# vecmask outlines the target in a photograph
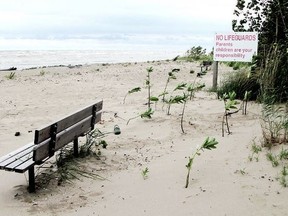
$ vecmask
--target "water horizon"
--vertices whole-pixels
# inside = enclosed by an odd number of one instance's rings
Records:
[[[0,68],[1,70],[10,68],[15,67],[20,70],[31,68],[47,67],[65,65],[63,66],[76,65],[88,65],[100,63],[116,63],[135,62],[139,62],[154,61],[172,59],[179,55],[183,55],[185,53],[183,51],[171,50],[141,50],[137,51],[133,50],[8,50],[6,51],[0,51]]]
[[[64,65],[107,63],[136,62],[143,62],[147,61],[172,59],[179,55],[184,55],[186,51],[195,46],[201,46],[208,49],[214,38],[189,35],[148,35],[98,35],[97,37],[85,38],[44,38],[40,39],[34,38],[0,38],[0,69],[6,69],[14,67],[20,70],[25,68]]]

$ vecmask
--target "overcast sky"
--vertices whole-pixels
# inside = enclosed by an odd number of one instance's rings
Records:
[[[77,39],[96,40],[100,42],[127,43],[179,43],[190,41],[209,44],[213,38],[215,32],[224,32],[231,31],[231,23],[233,11],[236,4],[236,0],[145,0],[33,0],[0,0],[0,49],[4,49],[10,46],[16,49],[21,46],[21,41],[31,41],[37,39],[44,41],[54,41],[57,45],[57,41],[67,39],[76,44]]]

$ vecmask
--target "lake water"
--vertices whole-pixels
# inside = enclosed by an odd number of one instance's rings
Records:
[[[131,50],[29,50],[23,50],[19,51],[0,51],[0,69],[6,69],[12,67],[17,67],[18,70],[34,67],[50,66],[63,65],[68,65],[102,63],[109,63],[132,62],[140,62],[156,60],[161,60],[172,59],[178,55],[184,55],[183,51],[169,50],[143,50],[139,51]]]

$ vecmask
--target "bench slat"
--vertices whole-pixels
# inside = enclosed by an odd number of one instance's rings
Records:
[[[72,141],[76,138],[90,130],[91,130],[91,124],[92,116],[89,116],[76,124],[62,131],[56,135],[56,139],[55,150],[56,151]],[[49,147],[50,139],[48,139],[34,147],[33,156],[33,160],[37,163],[38,163],[50,156],[49,155]],[[101,112],[100,112],[96,114],[95,124],[101,120]]]
[[[34,145],[35,144],[33,144],[29,146],[31,147],[24,149],[26,150],[20,151],[18,152],[14,154],[15,155],[10,154],[11,156],[7,158],[0,163],[0,169],[4,169],[9,171],[13,171],[13,168],[12,168],[7,169],[7,168],[11,163],[13,167],[17,166],[17,164],[22,164],[24,160],[25,162],[29,156],[29,154],[31,158],[32,156]]]
[[[0,158],[0,163],[1,163],[6,160],[12,157],[17,154],[19,154],[27,149],[28,149],[34,146],[34,145],[33,141],[32,143],[30,143],[12,152],[11,152],[8,154]]]
[[[20,165],[15,168],[14,169],[15,172],[19,173],[23,173],[29,169],[30,167],[35,165],[35,161],[33,161],[33,158],[30,158],[30,159]]]
[[[33,161],[33,149],[31,149],[31,151],[27,153],[27,154],[20,158],[8,164],[4,167],[5,170],[10,171],[15,171],[15,169],[25,163],[26,161],[31,160]]]
[[[86,118],[92,114],[93,107],[96,106],[96,112],[102,110],[103,105],[103,101],[100,101],[98,102],[86,107],[86,108],[80,110],[73,114],[62,119],[57,122],[53,123],[57,123],[57,133],[61,132],[61,131],[66,129],[78,122]],[[51,124],[47,126],[42,128],[43,129],[37,130],[35,132],[34,143],[37,144],[41,143],[42,142],[50,137],[51,126],[54,124]]]

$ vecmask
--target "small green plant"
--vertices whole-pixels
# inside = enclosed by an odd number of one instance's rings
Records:
[[[101,154],[101,152],[99,148],[101,145],[104,150],[108,146],[107,142],[104,140],[98,140],[98,139],[103,137],[106,135],[97,129],[94,129],[86,135],[86,143],[80,146],[79,156],[81,157],[85,157],[92,154],[96,156],[100,156]]]
[[[233,173],[240,173],[242,175],[248,174],[247,173],[245,170],[245,168],[237,170]]]
[[[273,167],[277,167],[279,165],[278,156],[273,154],[270,152],[269,151],[266,155],[267,160],[269,160],[272,164]]]
[[[279,159],[282,160],[288,160],[288,149],[284,149],[283,146],[279,154]]]
[[[280,184],[284,187],[287,187],[288,185],[288,180],[287,178],[288,174],[288,170],[286,166],[283,166],[281,172],[280,171],[280,176],[278,180],[279,180]]]
[[[165,85],[164,90],[162,94],[159,95],[162,96],[162,101],[165,101],[165,96],[168,94],[167,89],[169,83],[171,79],[176,79],[175,73],[180,71],[180,69],[175,69],[177,68],[173,69],[172,70],[172,71],[168,73],[168,77]]]
[[[255,157],[256,162],[260,161],[259,160],[258,153],[262,151],[262,149],[261,145],[257,145],[254,141],[251,147],[252,154],[253,155],[249,156],[249,160],[252,161]]]
[[[238,170],[240,171],[241,175],[245,175],[246,173],[245,168],[243,169]]]
[[[237,96],[237,99],[242,100],[243,100],[246,91],[251,91],[250,95],[249,100],[255,100],[258,98],[260,90],[259,78],[256,74],[252,74],[250,73],[246,70],[241,70],[239,71],[230,73],[226,76],[224,78],[217,89],[217,94],[220,96],[228,92],[236,91],[235,92]]]
[[[144,170],[143,169],[141,173],[143,178],[145,181],[148,177],[149,170],[147,166]]]
[[[128,92],[125,96],[123,100],[123,104],[125,104],[126,97],[131,94],[136,92],[140,92],[141,91],[141,87],[138,87],[134,88],[128,91]]]
[[[156,107],[158,100],[159,102],[159,98],[155,96],[151,96],[150,99],[150,101],[155,103],[155,109],[156,111]]]
[[[151,77],[150,75],[153,71],[153,67],[150,67],[146,69],[147,73],[147,77],[145,81],[146,81],[145,84],[148,90],[148,98],[147,96],[148,101],[147,106],[148,104],[148,111],[151,107],[151,100],[150,102],[151,94]]]
[[[184,103],[187,98],[187,94],[186,96],[184,92],[182,97],[181,95],[172,96],[172,94],[168,100],[166,98],[164,102],[167,104],[168,104],[167,113],[167,115],[171,115],[170,114],[171,105],[174,104]],[[188,83],[180,83],[182,84],[178,84],[175,89],[174,89],[172,93],[178,90],[184,90],[186,88],[187,84]]]
[[[232,116],[231,115],[238,112],[239,110],[234,111],[236,112],[231,112],[231,109],[237,109],[237,106],[235,106],[239,103],[235,100],[236,96],[236,94],[233,90],[233,92],[229,92],[227,95],[226,93],[222,96],[224,103],[224,109],[225,109],[222,120],[222,137],[224,137],[224,125],[226,124],[227,131],[228,135],[231,134],[230,128],[229,127],[228,116]]]
[[[46,70],[41,70],[39,74],[40,76],[44,76],[46,72],[44,71]]]
[[[184,115],[187,101],[188,97],[189,96],[184,93],[183,96],[183,106],[181,116],[180,126],[181,126],[182,133],[185,133],[183,125],[184,119]]]
[[[201,153],[200,152],[205,150],[211,150],[216,148],[216,145],[219,143],[214,139],[216,138],[211,138],[207,137],[201,146],[196,148],[196,150],[189,159],[187,164],[186,167],[188,172],[187,173],[185,188],[188,188],[189,184],[190,174],[194,160],[196,156],[200,156]]]
[[[251,95],[251,91],[245,91],[245,92],[242,104],[242,113],[243,115],[247,115],[247,111],[248,101],[250,99]]]
[[[264,104],[262,110],[262,123],[261,121],[262,132],[264,140],[264,146],[267,147],[271,148],[273,145],[278,144],[285,143],[286,141],[287,129],[288,124],[287,112],[282,108],[284,107],[274,104]]]
[[[144,112],[139,115],[129,119],[126,124],[128,125],[130,121],[139,117],[144,118],[151,119],[154,112],[150,107],[148,110]]]
[[[203,84],[195,84],[195,81],[194,84],[189,84],[187,88],[188,94],[190,98],[191,101],[192,99],[195,95],[195,91],[196,92],[204,88],[205,86],[204,82]]]
[[[7,79],[11,80],[16,78],[16,73],[14,72],[10,72],[10,74],[5,76]]]

